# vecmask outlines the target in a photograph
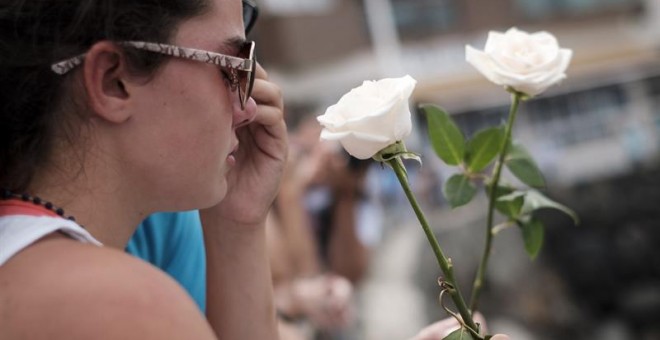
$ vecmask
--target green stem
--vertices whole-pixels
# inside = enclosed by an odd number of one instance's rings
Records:
[[[508,149],[509,141],[511,137],[513,125],[517,114],[519,103],[523,94],[516,92],[512,92],[512,104],[510,110],[509,115],[505,129],[505,137],[500,149],[498,161],[495,166],[494,173],[491,183],[487,220],[486,239],[481,261],[479,265],[473,286],[470,309],[473,313],[477,310],[478,305],[478,301],[483,285],[486,269],[491,251],[493,235],[492,229],[496,195],[502,169]]]
[[[450,287],[447,291],[450,295],[464,322],[467,326],[475,330],[479,329],[474,322],[460,291],[454,277],[452,262],[446,258],[434,235],[429,226],[428,222],[417,201],[409,185],[404,167],[402,161],[398,157],[387,161],[392,167],[412,207],[432,248],[438,263],[445,277],[444,281],[449,283]]]

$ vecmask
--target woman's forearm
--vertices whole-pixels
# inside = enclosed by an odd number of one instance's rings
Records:
[[[202,221],[205,226],[205,242],[207,258],[207,318],[220,339],[278,339],[273,299],[271,275],[266,246],[266,238],[264,225],[249,227],[224,225],[220,228],[206,227],[207,224],[220,221],[205,221],[203,216]]]

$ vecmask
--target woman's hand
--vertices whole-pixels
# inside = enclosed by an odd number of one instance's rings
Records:
[[[268,211],[276,195],[286,161],[288,147],[286,126],[284,121],[283,100],[281,92],[277,85],[269,81],[265,70],[257,64],[256,75],[251,100],[255,101],[257,105],[256,114],[253,120],[247,124],[236,128],[236,132],[239,142],[238,150],[234,154],[237,163],[229,172],[227,177],[228,185],[228,191],[223,201],[215,207],[206,210],[201,213],[207,216],[212,213],[214,217],[240,225],[262,225]]]
[[[202,222],[207,262],[207,317],[220,339],[277,339],[277,325],[273,306],[272,281],[267,255],[265,224],[267,213],[276,195],[287,156],[287,136],[283,113],[282,97],[279,88],[268,80],[264,70],[257,65],[254,89],[247,105],[257,106],[254,118],[243,126],[239,125],[234,127],[239,143],[238,150],[234,152],[235,164],[229,171],[226,177],[228,188],[225,198],[216,206],[199,211]]]
[[[327,330],[332,330],[345,328],[353,322],[354,315],[351,303],[353,296],[353,288],[351,283],[343,277],[331,274],[323,274],[307,278],[297,278],[288,285],[276,288],[276,303],[281,312],[293,317],[303,317],[307,319],[316,327]]]
[[[343,277],[330,274],[326,274],[312,279],[308,279],[308,282],[304,282],[297,293],[298,297],[298,302],[302,307],[303,311],[313,324],[322,329],[332,330],[345,328],[352,322],[353,314],[351,302],[353,289],[351,283]]]

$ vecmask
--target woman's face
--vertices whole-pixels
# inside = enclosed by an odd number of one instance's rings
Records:
[[[127,138],[125,148],[130,151],[126,157],[132,157],[128,161],[140,191],[149,193],[156,207],[178,210],[207,207],[220,201],[227,192],[226,176],[234,161],[231,154],[238,144],[235,132],[236,124],[252,117],[256,111],[256,105],[251,98],[245,110],[241,110],[237,93],[229,88],[227,81],[217,66],[204,63],[171,57],[138,94],[143,100],[137,101],[139,113],[130,119],[134,129],[128,131],[133,138]],[[241,0],[208,0],[214,2],[206,14],[184,22],[179,26],[175,36],[169,43],[179,46],[199,49],[236,56],[239,50],[234,42],[244,40]]]

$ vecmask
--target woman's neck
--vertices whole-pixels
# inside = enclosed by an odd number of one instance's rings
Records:
[[[113,171],[111,166],[93,167],[84,164],[84,171],[59,171],[55,170],[43,171],[36,177],[27,193],[44,199],[65,210],[67,215],[71,215],[97,239],[105,245],[120,249],[124,249],[128,241],[141,221],[149,214],[139,203],[144,201],[137,197],[126,180],[121,178],[118,173]],[[73,172],[76,176],[70,176]]]

